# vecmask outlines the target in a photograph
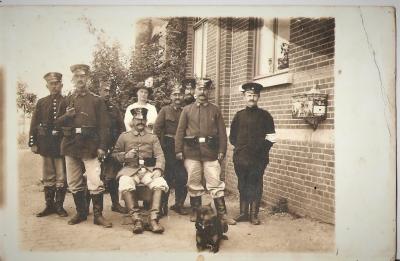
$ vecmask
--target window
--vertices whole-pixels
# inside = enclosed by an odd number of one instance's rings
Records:
[[[206,19],[199,19],[197,23],[195,24],[194,29],[194,62],[193,67],[194,75],[198,77],[205,77],[206,75],[206,68],[207,46],[207,23]]]
[[[289,48],[290,19],[265,18],[257,20],[256,43],[255,78],[260,78],[280,73],[287,72],[289,67],[289,58],[288,60]]]

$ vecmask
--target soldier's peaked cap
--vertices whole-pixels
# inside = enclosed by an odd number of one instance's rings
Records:
[[[49,83],[52,82],[60,82],[62,79],[62,74],[57,72],[49,72],[45,74],[43,78]]]
[[[186,89],[196,88],[195,87],[196,83],[196,79],[194,78],[187,78],[182,81],[182,86]]]
[[[137,108],[134,108],[130,110],[131,114],[132,114],[133,118],[140,119],[148,120],[147,119],[147,115],[148,109],[146,108],[141,107]]]
[[[85,73],[86,74],[88,74],[90,70],[90,66],[85,64],[77,64],[70,66],[70,69],[72,73],[75,73],[81,71]]]
[[[212,82],[211,79],[205,78],[196,78],[196,87],[203,87],[207,89],[210,89],[211,87]]]
[[[251,91],[252,91],[257,94],[261,93],[260,92],[263,88],[263,86],[261,84],[252,82],[248,82],[250,83],[246,83],[241,86],[242,90],[242,92]]]

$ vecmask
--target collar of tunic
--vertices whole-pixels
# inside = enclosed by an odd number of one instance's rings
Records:
[[[137,130],[132,129],[132,133],[136,136],[143,136],[147,133],[146,132],[145,130],[140,132],[136,131]]]

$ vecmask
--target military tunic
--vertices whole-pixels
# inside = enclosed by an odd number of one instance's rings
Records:
[[[275,130],[273,118],[268,111],[255,107],[248,107],[236,113],[232,121],[229,138],[230,142],[234,147],[233,160],[235,171],[238,177],[238,186],[240,194],[246,201],[251,202],[261,200],[263,181],[263,175],[266,167],[269,162],[269,151],[273,143],[266,139],[267,134],[274,134]]]
[[[38,101],[32,116],[29,134],[29,147],[36,145],[38,148],[38,152],[41,156],[48,157],[60,157],[60,146],[62,135],[60,128],[55,127],[55,122],[60,113],[61,105],[65,99],[62,95],[58,94],[59,95],[50,95],[40,99]]]
[[[187,184],[187,172],[183,164],[183,161],[176,159],[175,146],[175,136],[178,125],[179,120],[182,110],[180,107],[176,108],[172,105],[167,105],[162,108],[159,113],[155,122],[153,131],[155,135],[159,137],[164,154],[166,162],[165,169],[165,174],[164,176],[167,182],[170,187],[174,185],[175,189],[175,195],[177,200],[184,200],[187,194],[186,182]]]
[[[76,128],[81,128],[80,131],[85,132],[85,129],[89,130],[86,136],[84,133],[77,133],[70,136],[64,135],[61,145],[61,154],[77,158],[93,158],[97,156],[97,148],[106,151],[108,146],[110,137],[109,132],[110,124],[110,120],[104,100],[92,93],[87,92],[83,94],[74,94],[70,96],[62,103],[60,111],[64,114],[68,106],[75,108],[76,116],[71,117],[64,115],[57,119],[57,126],[64,127],[64,131],[70,128],[76,132]]]
[[[227,138],[225,124],[221,112],[217,106],[211,103],[201,104],[196,102],[189,105],[185,106],[181,114],[176,134],[175,147],[176,153],[183,152],[185,158],[194,160],[207,161],[212,161],[217,160],[218,153],[226,154],[227,142]],[[191,145],[184,141],[184,136],[189,137],[212,137],[216,138],[216,143],[214,148],[205,142]]]

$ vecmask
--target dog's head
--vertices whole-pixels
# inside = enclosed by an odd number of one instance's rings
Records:
[[[213,208],[212,209],[211,204],[200,207],[200,208],[197,209],[197,221],[204,223],[202,224],[206,224],[210,222],[215,215]]]

